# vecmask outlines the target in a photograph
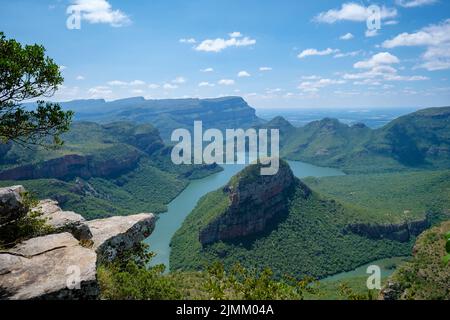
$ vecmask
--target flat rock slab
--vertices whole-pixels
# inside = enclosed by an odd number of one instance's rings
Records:
[[[136,215],[120,217],[118,216],[105,219],[88,221],[87,224],[92,234],[93,248],[97,253],[101,262],[107,261],[112,261],[119,253],[132,248],[138,243],[147,238],[154,230],[156,218],[153,214],[140,214]]]
[[[24,242],[7,252],[0,252],[0,298],[7,299],[70,299],[81,298],[86,299],[98,297],[98,286],[96,280],[96,264],[97,256],[95,252],[79,245],[79,241],[68,233],[62,233],[31,239]],[[72,290],[68,288],[75,283],[79,283],[79,290]]]

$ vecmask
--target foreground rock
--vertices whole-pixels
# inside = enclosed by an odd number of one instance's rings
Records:
[[[52,227],[55,232],[68,232],[72,234],[76,239],[81,240],[88,240],[92,238],[92,234],[89,228],[86,223],[85,219],[80,215],[73,212],[64,211],[59,207],[57,202],[52,200],[44,200],[40,201],[37,207],[32,210],[40,213],[43,215],[41,217],[46,220],[46,223]]]
[[[99,263],[111,261],[121,252],[132,248],[150,235],[154,228],[156,219],[153,214],[143,214],[121,217],[115,217],[87,222],[79,215],[75,213],[62,211],[56,202],[49,200],[43,200],[32,211],[38,211],[54,229],[54,234],[27,240],[8,250],[0,252],[0,299],[98,299],[99,289],[96,277],[96,269]]]
[[[12,299],[75,299],[79,298],[88,299],[95,299],[99,293],[96,277],[96,263],[97,257],[94,251],[80,246],[78,241],[69,233],[62,233],[28,240],[5,253],[0,253],[0,287],[3,292],[3,298]],[[69,290],[68,285],[72,279],[80,284],[77,290]]]
[[[107,219],[94,220],[87,223],[88,226],[93,235],[92,239],[94,244],[93,248],[99,256],[99,262],[109,262],[115,259],[119,253],[130,249],[138,243],[142,241],[146,238],[153,232],[155,225],[155,220],[152,214],[150,217],[148,214],[141,214],[137,215],[124,217],[114,217]]]
[[[23,203],[22,195],[26,190],[21,186],[12,186],[14,187],[0,188],[0,226],[2,225],[18,219],[22,217],[27,213],[28,209]]]

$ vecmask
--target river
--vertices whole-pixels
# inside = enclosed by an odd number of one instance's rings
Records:
[[[169,268],[170,242],[174,234],[181,226],[187,216],[194,208],[201,197],[210,192],[218,189],[227,184],[231,178],[245,167],[245,165],[223,165],[224,170],[220,172],[202,179],[192,181],[183,192],[169,204],[167,213],[160,214],[156,226],[155,230],[150,237],[144,241],[150,245],[150,250],[154,252],[156,256],[152,261],[152,265],[159,264],[164,264]],[[310,177],[336,176],[345,174],[338,169],[320,167],[296,161],[289,161],[289,164],[295,176],[299,178]]]

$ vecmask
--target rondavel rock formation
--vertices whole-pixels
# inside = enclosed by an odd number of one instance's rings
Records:
[[[150,235],[155,227],[155,218],[153,214],[142,214],[131,216],[110,218],[91,221],[85,221],[79,214],[63,211],[53,200],[46,200],[39,202],[38,206],[29,210],[25,206],[22,201],[22,194],[25,190],[20,186],[6,188],[0,188],[0,226],[14,221],[33,211],[39,211],[47,224],[52,227],[53,234],[27,240],[8,250],[0,251],[0,299],[97,299],[99,295],[99,289],[96,277],[96,269],[99,262],[111,261],[121,252],[130,249]]]
[[[200,241],[203,246],[219,241],[228,241],[257,234],[266,230],[272,222],[285,216],[288,212],[289,195],[295,185],[301,183],[305,193],[311,193],[310,189],[299,180],[295,178],[287,163],[281,160],[279,172],[275,175],[271,176],[264,176],[259,174],[260,165],[252,166],[248,167],[226,186],[223,191],[227,194],[230,203],[226,211],[205,227],[200,233]]]

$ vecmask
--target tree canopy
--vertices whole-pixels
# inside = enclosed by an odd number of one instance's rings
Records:
[[[14,142],[24,145],[41,145],[46,146],[63,144],[60,135],[68,130],[74,113],[70,111],[63,111],[59,104],[37,100],[37,107],[33,110],[24,107],[22,103],[36,99],[51,97],[63,82],[59,66],[50,58],[46,56],[44,47],[40,45],[23,45],[13,39],[6,39],[4,34],[0,31],[0,138],[2,143]]]

